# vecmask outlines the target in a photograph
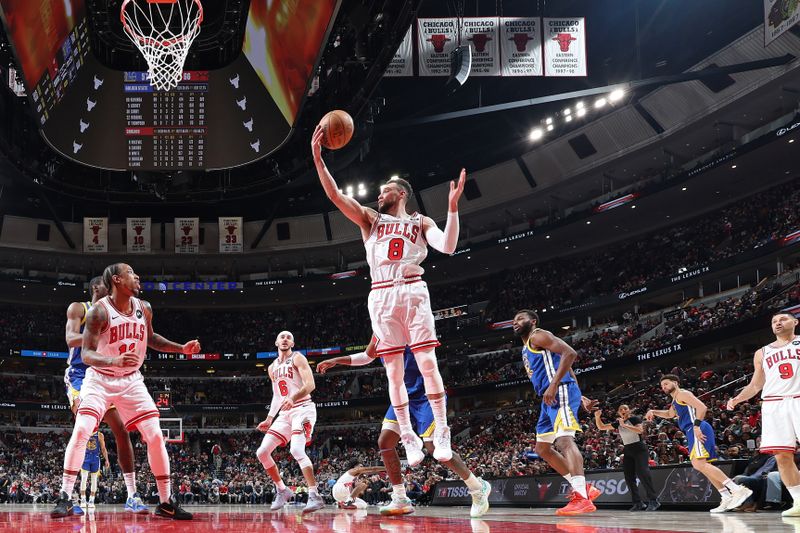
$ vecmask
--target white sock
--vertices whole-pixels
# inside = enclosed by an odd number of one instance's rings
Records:
[[[471,473],[469,477],[463,480],[467,487],[472,491],[481,490],[482,486],[481,482]]]
[[[409,408],[408,404],[401,407],[397,407],[393,406],[394,411],[396,416],[400,431],[400,434],[403,435],[414,432],[412,426],[411,427]]]
[[[434,417],[436,428],[443,428],[447,427],[446,406],[446,399],[443,395],[443,397],[435,399],[428,399],[431,406]]]
[[[131,498],[135,495],[136,491],[135,472],[129,473],[123,473],[124,482],[126,487],[128,497]]]
[[[716,490],[724,497],[728,497],[731,496],[731,492],[728,488],[723,485],[724,486]]]
[[[309,487],[308,492],[309,490],[309,494],[318,494],[318,490],[317,487]]]
[[[723,486],[728,489],[729,492],[733,493],[733,491],[737,489],[738,485],[731,479],[729,478],[724,481],[723,482]]]
[[[572,478],[571,474],[568,473],[563,476],[570,484],[572,479]]]
[[[282,491],[286,489],[286,487],[283,481],[282,480],[278,482],[277,481],[276,486],[277,490]]]
[[[788,492],[789,492],[792,497],[795,504],[800,504],[800,485],[799,485],[791,487],[787,487]]]
[[[67,494],[68,498],[72,498],[72,495],[77,476],[76,474],[68,474],[64,473],[62,477],[62,482],[61,491]]]
[[[403,483],[396,485],[392,485],[392,496],[396,498],[405,498],[407,497],[405,487]]]
[[[82,469],[80,476],[81,480],[80,481],[80,500],[86,500],[86,494],[87,482],[89,474],[88,471]]]
[[[588,498],[585,479],[585,476],[571,476],[570,483],[575,491],[583,497],[584,499]]]
[[[94,501],[94,498],[97,491],[99,474],[97,473],[93,473],[92,475],[91,473],[90,495],[90,501]]]

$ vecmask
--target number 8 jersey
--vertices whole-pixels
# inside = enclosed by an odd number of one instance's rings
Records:
[[[800,396],[800,355],[800,336],[796,336],[788,343],[780,347],[774,347],[770,345],[764,346],[762,350],[762,366],[765,376],[765,382],[762,392],[762,399],[793,397]]]
[[[379,214],[365,243],[367,261],[370,267],[371,276],[374,289],[376,284],[400,280],[405,277],[422,275],[423,271],[420,265],[427,256],[427,244],[423,232],[423,215],[415,213],[408,218],[400,218],[385,214]]]
[[[131,304],[131,312],[126,314],[118,310],[108,296],[98,300],[98,304],[102,305],[107,314],[108,321],[107,326],[101,333],[98,343],[97,352],[102,355],[110,357],[116,357],[125,353],[135,353],[138,358],[138,364],[134,367],[113,367],[95,368],[100,374],[119,376],[128,375],[140,369],[145,358],[148,340],[147,321],[141,301],[133,296],[130,300]]]

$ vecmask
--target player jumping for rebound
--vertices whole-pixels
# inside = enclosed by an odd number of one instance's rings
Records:
[[[97,431],[90,437],[87,443],[86,452],[81,470],[80,493],[80,504],[83,509],[94,509],[100,468],[100,456],[101,454],[107,471],[110,467],[107,450],[105,444],[104,437],[101,432]],[[87,503],[86,494],[87,482],[91,477],[90,496]]]
[[[519,310],[513,320],[513,330],[523,341],[523,364],[537,394],[543,397],[539,418],[536,428],[536,439],[535,452],[570,483],[573,489],[572,498],[566,506],[557,510],[556,515],[574,515],[594,512],[596,508],[593,502],[602,492],[585,482],[583,457],[574,440],[575,431],[581,431],[577,416],[582,403],[588,401],[583,398],[571,367],[577,356],[575,350],[562,340],[551,333],[538,327],[539,321],[537,313],[531,310]]]
[[[196,339],[181,345],[168,340],[153,331],[152,322],[153,312],[149,303],[138,298],[140,287],[139,278],[128,264],[118,263],[106,267],[103,276],[104,285],[110,288],[110,295],[101,299],[89,309],[83,336],[82,359],[89,367],[82,385],[78,410],[71,438],[66,449],[60,496],[50,516],[57,518],[73,515],[73,506],[70,496],[89,440],[112,403],[115,407],[127,430],[138,429],[142,439],[146,443],[149,463],[156,480],[160,502],[154,514],[161,517],[182,520],[192,519],[192,515],[181,508],[171,493],[169,460],[158,418],[159,412],[144,383],[140,369],[148,347],[160,352],[199,353],[200,345]]]
[[[316,407],[309,394],[315,389],[314,377],[307,360],[301,353],[293,351],[295,339],[290,331],[283,331],[278,334],[275,343],[278,349],[277,359],[268,367],[268,373],[272,382],[273,394],[268,417],[258,425],[257,429],[265,434],[262,443],[255,454],[276,486],[276,495],[270,510],[279,510],[292,498],[293,494],[282,481],[279,470],[272,457],[272,453],[275,448],[289,444],[291,454],[298,463],[308,487],[309,495],[303,513],[309,513],[325,507],[324,501],[319,493],[312,462],[306,453],[305,448],[310,442],[316,420]]]
[[[65,382],[68,399],[73,415],[77,415],[77,411],[80,401],[80,392],[88,367],[81,358],[81,349],[86,319],[89,309],[108,294],[108,290],[100,276],[92,279],[88,284],[93,297],[90,302],[73,302],[68,306],[65,338],[69,349],[68,366],[65,373]],[[143,502],[136,490],[133,447],[130,438],[116,409],[110,406],[103,420],[111,429],[114,435],[118,460],[127,490],[126,511],[134,513],[148,513],[148,508]],[[97,484],[93,476],[93,487]],[[85,490],[80,494],[85,495]]]
[[[753,493],[749,488],[737,484],[718,468],[709,462],[717,459],[714,431],[712,427],[705,419],[708,407],[690,391],[680,388],[678,376],[671,374],[661,376],[660,383],[663,392],[673,398],[668,410],[649,410],[644,417],[651,422],[655,417],[666,418],[678,418],[678,426],[685,435],[690,450],[690,460],[693,468],[705,476],[719,492],[721,496],[720,506],[710,510],[711,513],[722,513],[740,506]]]
[[[379,510],[383,515],[398,515],[409,514],[414,511],[413,504],[407,497],[402,477],[400,460],[396,447],[400,439],[397,417],[394,409],[391,405],[387,411],[378,441],[381,456],[392,486],[392,502]],[[430,403],[424,393],[423,380],[413,353],[407,347],[402,358],[405,367],[404,381],[409,397],[410,415],[416,426],[416,433],[424,439],[425,448],[432,453],[431,435],[435,430],[435,423]],[[491,491],[491,485],[483,479],[475,477],[458,454],[453,453],[451,459],[442,463],[459,476],[469,489],[473,502],[470,515],[473,519],[483,516],[489,509],[488,497]],[[371,363],[377,356],[376,348],[377,340],[374,335],[365,352],[333,358],[319,363],[318,371],[323,374],[335,365],[362,366]]]
[[[467,173],[462,169],[457,183],[450,182],[448,214],[444,231],[440,230],[431,218],[407,212],[406,207],[412,193],[411,185],[405,180],[394,178],[381,186],[378,198],[378,211],[362,206],[353,198],[342,193],[322,159],[321,144],[324,131],[318,125],[311,140],[312,153],[320,181],[327,196],[342,213],[360,228],[372,279],[372,289],[368,299],[368,307],[373,331],[379,340],[377,355],[384,358],[389,388],[389,397],[397,417],[401,437],[409,464],[413,467],[423,461],[422,442],[414,432],[410,420],[407,391],[403,381],[404,367],[403,354],[407,345],[412,350],[424,381],[425,392],[430,402],[436,426],[433,437],[434,459],[445,462],[451,460],[450,430],[447,424],[445,389],[438,366],[435,350],[438,345],[428,289],[421,276],[425,271],[420,265],[427,255],[427,244],[442,253],[451,254],[455,251],[459,234],[458,203],[464,188]]]
[[[781,479],[793,499],[793,507],[782,512],[782,517],[800,517],[800,473],[794,461],[794,456],[800,436],[800,362],[800,338],[795,331],[799,321],[789,312],[781,312],[773,315],[771,321],[772,330],[776,341],[756,351],[754,355],[754,372],[750,382],[740,393],[728,401],[727,407],[730,411],[738,404],[749,400],[761,390],[762,404],[762,427],[761,452],[774,454]]]

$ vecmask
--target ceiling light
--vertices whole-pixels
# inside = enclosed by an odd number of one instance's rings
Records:
[[[587,221],[586,224],[589,225],[591,224],[591,221]]]
[[[545,123],[549,125],[553,123],[553,118],[551,117],[547,117],[545,121]]]
[[[359,183],[358,186],[359,189],[364,189],[365,187],[364,183]]]
[[[390,177],[390,179],[394,180],[399,179],[399,175],[395,174]]]
[[[554,127],[554,125],[550,124],[546,127],[547,131],[553,131]]]
[[[531,131],[529,135],[530,140],[534,141],[538,140],[542,138],[544,133],[542,129],[540,128],[536,128]]]
[[[545,239],[546,237],[546,239],[550,239],[550,235],[546,235]]]
[[[634,205],[631,206],[631,209],[635,209],[636,207],[635,203]]]
[[[788,141],[790,144],[794,142],[794,139],[791,139]]]
[[[687,187],[681,187],[683,188],[680,190],[685,191],[687,190]]]
[[[583,101],[578,101],[580,102],[577,102],[575,107],[579,110],[584,108],[584,104]]]
[[[563,112],[563,115],[567,115],[567,116],[571,114],[571,109],[569,108],[565,108]]]
[[[621,100],[625,95],[625,91],[622,89],[616,89],[610,93],[609,98],[610,102],[615,102]]]
[[[735,169],[737,168],[737,165],[735,164],[730,168]]]
[[[572,117],[571,115],[567,115],[565,118],[565,122],[569,123],[570,122],[572,121]]]
[[[605,106],[607,102],[606,98],[602,97],[600,98],[594,103],[594,107],[597,109],[601,108]]]
[[[582,117],[586,115],[586,110],[585,108],[581,108],[577,110],[577,115],[578,117]]]
[[[362,197],[366,196],[367,192],[365,189],[359,189],[358,194],[361,198]]]

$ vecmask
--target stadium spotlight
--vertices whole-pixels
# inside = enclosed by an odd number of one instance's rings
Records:
[[[621,100],[625,95],[625,91],[622,89],[616,89],[610,93],[609,98],[610,102],[615,102]]]
[[[548,130],[546,131],[553,131],[554,127],[554,125],[553,124],[549,124],[546,129]]]
[[[553,118],[551,117],[547,117],[545,121],[546,124],[549,125],[553,124]]]
[[[571,122],[573,118],[572,117],[571,115],[567,115],[565,118],[565,122],[569,123],[570,122]]]
[[[354,195],[353,186],[347,186],[346,190],[346,194],[351,197]]]
[[[582,117],[586,115],[586,109],[584,108],[579,108],[576,113],[578,117]]]
[[[579,110],[584,108],[584,102],[582,101],[580,101],[576,103],[575,107]]]
[[[568,107],[563,110],[563,115],[567,116],[571,115],[571,109]]]
[[[543,137],[544,133],[542,129],[540,128],[536,128],[531,131],[529,135],[529,139],[532,141],[536,141],[541,139]]]
[[[602,97],[595,101],[594,106],[597,110],[603,107],[607,104],[607,101],[605,97]]]

